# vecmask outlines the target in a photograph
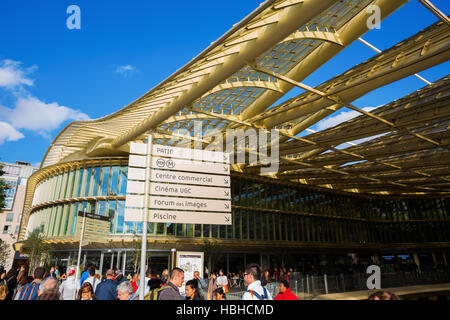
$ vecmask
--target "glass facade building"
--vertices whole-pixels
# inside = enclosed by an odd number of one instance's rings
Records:
[[[298,185],[265,178],[250,177],[234,173],[232,179],[233,224],[228,226],[220,225],[207,225],[148,223],[147,230],[149,235],[210,239],[221,239],[270,242],[309,243],[335,244],[339,243],[359,244],[437,242],[450,242],[450,198],[396,199],[370,198],[321,190],[314,190]],[[77,212],[85,209],[89,212],[111,218],[110,236],[142,233],[142,223],[128,222],[124,221],[124,213],[128,166],[119,164],[103,165],[94,166],[82,166],[60,171],[48,176],[38,183],[33,196],[32,209],[27,228],[28,233],[38,227],[48,238],[72,236],[75,231]]]
[[[324,254],[345,256],[351,253],[382,256],[387,253],[412,256],[417,251],[429,260],[432,253],[441,261],[446,261],[448,254],[445,244],[450,242],[450,198],[430,197],[400,198],[380,196],[365,196],[327,190],[275,179],[232,172],[231,179],[232,203],[232,225],[147,223],[148,244],[153,266],[163,269],[167,266],[171,248],[193,251],[207,251],[207,243],[220,243],[220,249],[227,257],[222,259],[221,266],[227,270],[233,270],[233,266],[243,266],[245,261],[253,260],[267,267],[282,264],[276,257],[283,253],[285,262],[291,259],[294,263],[313,264],[312,260]],[[91,243],[83,248],[84,258],[95,262],[105,269],[109,266],[133,270],[132,258],[136,239],[142,234],[143,224],[124,220],[128,167],[128,158],[115,157],[70,162],[42,169],[35,173],[30,180],[35,182],[27,187],[31,190],[28,219],[22,226],[25,230],[25,235],[38,228],[53,245],[58,258],[72,263],[79,245],[75,235],[79,210],[111,218],[109,243]]]

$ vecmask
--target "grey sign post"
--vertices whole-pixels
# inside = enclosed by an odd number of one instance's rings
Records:
[[[145,282],[146,269],[147,233],[148,207],[148,203],[149,183],[150,179],[149,178],[149,174],[151,158],[152,142],[152,137],[149,133],[146,151],[146,161],[145,176],[144,199],[144,213],[142,219],[143,225],[143,229],[141,253],[141,260],[140,281],[140,285],[139,300],[144,300],[146,283]]]
[[[77,289],[76,291],[78,281],[78,277],[80,265],[81,253],[82,244],[84,236],[84,232],[86,217],[86,207],[84,210],[82,226],[79,244],[79,248],[78,255],[76,271],[75,280],[75,288],[74,293],[73,300],[77,300],[76,299]]]

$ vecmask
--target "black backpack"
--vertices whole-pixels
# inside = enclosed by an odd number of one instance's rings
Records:
[[[269,300],[268,298],[268,294],[266,289],[265,287],[261,287],[263,288],[263,292],[264,292],[262,296],[256,292],[251,290],[247,290],[247,292],[249,292],[252,296],[256,296],[259,300]]]

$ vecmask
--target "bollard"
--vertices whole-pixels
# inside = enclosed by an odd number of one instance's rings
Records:
[[[341,273],[342,281],[343,292],[346,292],[345,283],[344,279],[344,275],[342,274]]]
[[[297,280],[295,280],[295,289],[296,295],[298,295],[298,291]]]
[[[328,289],[327,276],[328,275],[324,274],[324,281],[325,293],[327,296],[328,292]]]

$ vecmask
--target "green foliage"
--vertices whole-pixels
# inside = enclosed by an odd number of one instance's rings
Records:
[[[37,228],[30,233],[28,237],[23,243],[21,251],[28,255],[28,263],[31,271],[40,266],[46,266],[49,262],[51,257],[52,249],[51,245],[50,245],[44,241],[44,236],[40,232],[40,228]]]
[[[135,233],[132,241],[131,246],[133,250],[131,251],[130,252],[130,256],[131,255],[134,267],[134,272],[140,273],[141,250],[142,246],[142,236],[138,235]],[[148,257],[149,253],[147,251],[146,253],[146,261],[148,261]]]
[[[208,268],[210,273],[214,271],[215,269],[217,264],[223,256],[223,250],[219,244],[217,243],[219,242],[214,242],[207,240],[203,246],[203,250],[205,253],[205,259],[207,262],[210,258],[211,264]]]
[[[5,266],[7,258],[9,257],[10,251],[10,247],[7,243],[0,239],[0,265]]]
[[[6,190],[9,189],[9,185],[5,182],[5,180],[0,178],[0,212],[3,207],[4,209],[5,204],[6,194]],[[2,170],[3,168],[4,167],[0,165],[0,177],[6,173]]]

